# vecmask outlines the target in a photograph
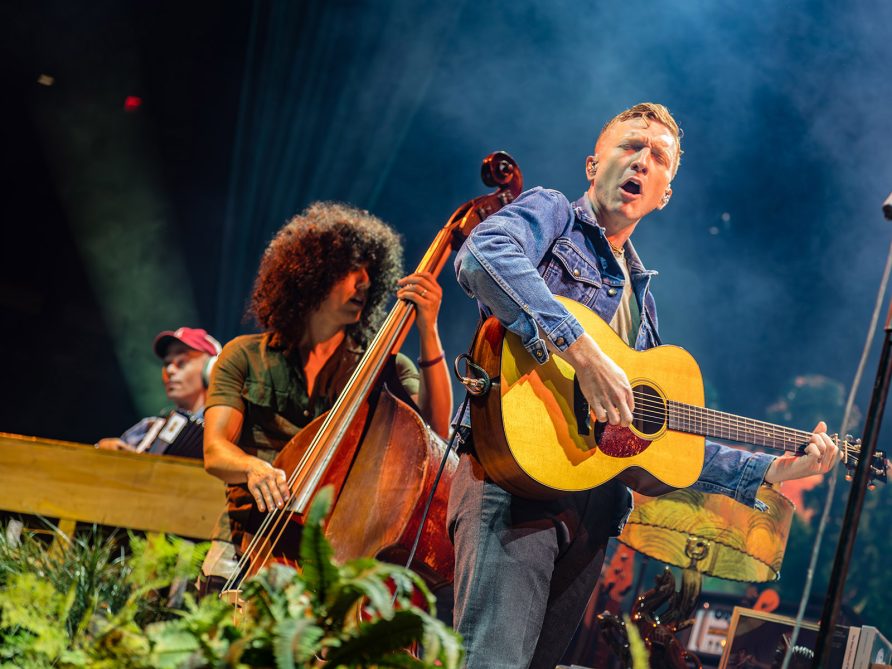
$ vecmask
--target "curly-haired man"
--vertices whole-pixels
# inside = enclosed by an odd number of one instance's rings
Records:
[[[238,337],[225,346],[215,366],[207,398],[204,457],[206,470],[228,484],[228,543],[215,542],[204,567],[205,575],[228,577],[252,507],[262,512],[282,507],[289,495],[285,472],[271,464],[279,450],[310,421],[331,408],[379,324],[395,287],[397,297],[414,303],[420,340],[420,372],[404,354],[395,356],[396,376],[427,422],[441,435],[448,433],[452,402],[451,387],[437,327],[437,316],[442,297],[441,288],[430,274],[417,273],[401,278],[402,247],[397,233],[367,212],[338,203],[316,203],[288,222],[277,234],[263,254],[253,292],[251,309],[265,332]]]

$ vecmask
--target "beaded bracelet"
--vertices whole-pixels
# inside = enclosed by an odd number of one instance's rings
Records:
[[[420,358],[417,359],[417,363],[420,368],[427,368],[432,366],[440,362],[445,357],[445,353],[441,351],[439,355],[429,360],[423,360]]]

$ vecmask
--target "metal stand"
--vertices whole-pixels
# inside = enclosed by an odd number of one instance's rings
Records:
[[[829,586],[820,624],[812,668],[817,669],[828,666],[834,631],[840,608],[842,594],[850,563],[867,487],[870,481],[870,468],[874,457],[892,374],[892,302],[890,307],[884,328],[884,338],[881,355],[870,403],[866,417],[859,459],[847,504],[838,545],[830,577]],[[892,202],[892,194],[883,207],[884,215],[892,221]]]

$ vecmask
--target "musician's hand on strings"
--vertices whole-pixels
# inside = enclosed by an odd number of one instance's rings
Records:
[[[634,407],[634,399],[631,386],[625,372],[608,356],[603,352],[590,335],[584,333],[566,349],[558,354],[565,359],[574,367],[581,390],[589,404],[591,413],[598,421],[626,427],[631,424]]]
[[[411,274],[398,280],[398,289],[396,294],[398,298],[412,302],[416,307],[416,319],[419,330],[423,332],[435,328],[442,297],[442,288],[430,272],[420,272]]]
[[[272,466],[267,462],[245,452],[235,442],[241,432],[244,421],[244,412],[230,406],[218,405],[209,407],[205,412],[204,449],[204,465],[207,472],[230,484],[245,484],[254,499],[259,511],[263,512],[283,507],[290,494],[285,472]]]
[[[823,475],[832,469],[840,460],[840,450],[827,433],[827,425],[822,421],[817,425],[803,454],[799,455],[788,454],[774,460],[767,471],[764,480],[769,483],[774,483],[801,478],[813,475]]]
[[[103,438],[94,445],[96,449],[120,451],[132,451],[135,449],[119,438]]]
[[[246,473],[248,490],[254,498],[259,511],[263,512],[277,508],[281,509],[291,494],[287,484],[285,472],[256,457]]]

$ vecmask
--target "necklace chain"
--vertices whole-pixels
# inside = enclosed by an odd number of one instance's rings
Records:
[[[608,243],[615,257],[620,258],[624,256],[624,248],[615,246],[612,242],[611,243],[608,238]]]

